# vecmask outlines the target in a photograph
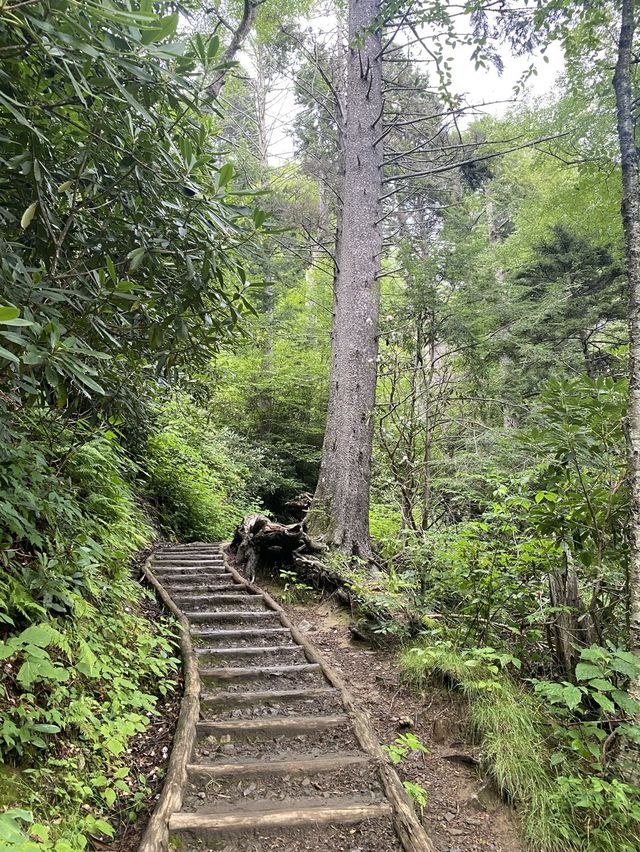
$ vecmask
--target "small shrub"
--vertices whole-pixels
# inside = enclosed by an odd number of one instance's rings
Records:
[[[243,516],[258,508],[252,497],[252,471],[245,462],[246,448],[239,447],[234,436],[228,431],[214,431],[208,427],[206,415],[186,400],[181,399],[167,404],[159,423],[160,429],[148,439],[146,467],[149,477],[148,492],[158,506],[162,521],[181,541],[219,541],[228,538]]]
[[[283,584],[283,588],[279,596],[287,603],[302,603],[308,600],[313,593],[313,588],[299,579],[294,571],[281,569],[279,572],[279,579]]]

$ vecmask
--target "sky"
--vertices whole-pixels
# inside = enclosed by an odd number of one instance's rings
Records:
[[[453,90],[458,94],[466,94],[468,104],[487,104],[483,111],[496,117],[502,116],[512,106],[513,88],[524,72],[532,63],[538,73],[527,80],[524,93],[519,96],[519,100],[542,97],[553,92],[557,77],[564,70],[564,62],[560,46],[554,42],[547,51],[548,63],[540,55],[524,58],[502,55],[505,67],[501,75],[495,68],[476,70],[470,58],[472,47],[459,48],[452,61]],[[281,165],[293,158],[293,142],[287,132],[295,112],[295,105],[291,87],[284,80],[270,98],[267,111],[271,132],[269,159],[272,165]],[[336,22],[331,22],[332,29]],[[464,126],[464,121],[459,123]]]
[[[509,101],[513,96],[513,87],[528,67],[534,64],[537,74],[528,79],[522,98],[544,96],[553,91],[557,77],[564,69],[564,62],[560,45],[553,42],[547,51],[547,63],[540,55],[523,58],[503,55],[505,68],[501,76],[495,68],[476,71],[469,57],[472,50],[468,47],[455,56],[452,69],[454,88],[458,93],[467,93],[469,103]],[[510,107],[511,103],[496,103],[487,107],[487,112],[497,117],[503,115]]]

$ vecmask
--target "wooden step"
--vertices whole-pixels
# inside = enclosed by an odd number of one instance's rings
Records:
[[[176,585],[163,584],[167,590],[178,591],[185,596],[191,594],[194,596],[205,596],[208,589],[213,593],[217,593],[223,591],[233,592],[245,588],[242,584],[230,582],[212,582],[196,585],[185,586],[184,584]]]
[[[159,548],[154,552],[158,553],[179,552],[206,552],[221,553],[221,549],[219,545],[212,543],[193,543],[189,544],[171,545]]]
[[[161,565],[156,564],[152,569],[154,573],[159,573],[171,575],[182,574],[186,575],[209,574],[218,575],[221,573],[225,573],[223,564],[217,565],[188,565],[182,566],[173,564]]]
[[[180,575],[167,578],[163,585],[168,589],[174,588],[187,589],[191,588],[196,589],[206,588],[210,585],[216,587],[221,587],[225,585],[236,588],[243,588],[242,584],[229,582],[233,575],[225,572],[210,574],[204,573],[195,577],[191,575],[182,575],[183,579],[193,584],[192,586],[185,586],[185,584],[180,582]]]
[[[262,629],[252,628],[225,629],[217,630],[191,630],[191,636],[197,638],[222,638],[227,639],[256,638],[264,636],[273,636],[287,634],[291,635],[289,628],[283,627],[275,627]]]
[[[254,647],[248,646],[221,647],[214,647],[210,648],[201,646],[194,648],[197,654],[209,656],[250,656],[264,654],[269,654],[280,651],[287,651],[285,652],[298,651],[304,653],[302,646],[297,645],[292,643],[287,645],[258,646]]]
[[[204,594],[195,595],[183,593],[174,596],[181,600],[191,603],[195,603],[198,601],[214,603],[247,603],[245,602],[265,604],[262,596],[248,593],[242,594],[218,594],[217,592],[208,595]]]
[[[223,764],[187,764],[187,771],[189,775],[211,778],[259,775],[267,774],[284,775],[310,774],[334,771],[351,766],[363,765],[373,761],[368,755],[348,754],[337,753],[333,755],[301,757],[288,760],[235,762]]]
[[[212,621],[225,621],[241,619],[254,620],[272,619],[278,617],[278,613],[273,610],[256,611],[248,610],[218,610],[216,611],[185,611],[185,616],[189,619],[195,622]]]
[[[353,823],[390,816],[392,812],[391,806],[386,802],[381,803],[355,802],[347,804],[342,801],[318,798],[316,805],[306,801],[303,807],[273,809],[271,802],[269,809],[262,810],[255,801],[250,813],[235,814],[175,813],[169,818],[169,831],[216,832],[232,831],[236,832],[331,823]]]
[[[218,705],[239,704],[237,705],[247,704],[251,705],[263,702],[281,702],[318,698],[340,694],[338,689],[331,687],[298,689],[271,691],[267,690],[259,691],[224,692],[207,693],[206,690],[201,696],[201,703],[211,707]]]
[[[216,567],[224,567],[224,561],[220,560],[205,559],[191,560],[165,559],[167,560],[154,560],[153,565],[160,567],[183,567],[187,568],[191,567],[195,568]]]
[[[306,673],[313,672],[320,672],[321,668],[319,664],[308,663],[306,664],[297,664],[277,666],[258,666],[249,668],[243,667],[234,667],[200,668],[199,673],[201,677],[210,677],[220,679],[246,678],[265,676],[276,676],[284,674]]]
[[[223,561],[224,557],[221,553],[209,552],[193,552],[189,553],[185,552],[168,551],[162,551],[164,552],[154,554],[153,558],[159,560],[166,560],[173,559],[181,561],[195,561],[210,560]]]
[[[229,580],[231,576],[228,572],[220,571],[219,572],[205,571],[199,572],[183,571],[179,569],[168,569],[166,570],[154,570],[153,573],[158,579],[169,584],[177,581],[183,584],[186,582],[192,583],[193,582],[205,583],[214,580]]]
[[[348,726],[351,722],[346,714],[327,716],[304,716],[270,717],[255,719],[243,719],[224,721],[201,721],[196,724],[199,736],[222,735],[239,735],[246,736],[258,733],[267,733],[275,735],[287,732],[312,732]]]

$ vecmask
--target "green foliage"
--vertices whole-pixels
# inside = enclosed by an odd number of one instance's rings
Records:
[[[568,559],[577,568],[579,593],[591,603],[591,614],[601,635],[615,643],[620,643],[627,551],[626,525],[629,509],[622,424],[627,398],[627,383],[609,378],[590,379],[585,376],[563,381],[552,380],[538,398],[531,427],[520,429],[516,442],[528,454],[529,468],[503,478],[474,516],[458,523],[436,525],[421,535],[387,525],[382,528],[384,554],[396,554],[382,574],[377,593],[379,601],[400,591],[407,609],[436,637],[448,637],[465,644],[498,645],[527,661],[527,671],[539,674],[541,668],[549,670],[549,655],[555,655],[555,647],[548,645],[547,625],[557,616],[549,599],[548,574],[565,572]],[[354,577],[354,588],[366,587],[366,578]],[[380,528],[375,503],[372,514],[376,534]]]
[[[420,818],[422,819],[424,815],[424,809],[426,806],[428,797],[428,793],[426,789],[417,783],[405,780],[403,783],[403,787],[412,799],[418,811]]]
[[[178,14],[165,3],[132,11],[126,3],[63,5],[47,2],[4,7],[0,13],[0,47],[3,57],[0,132],[3,138],[2,173],[0,304],[6,305],[1,316],[0,385],[10,398],[26,405],[44,401],[77,411],[134,408],[138,389],[148,381],[150,370],[170,377],[185,361],[204,363],[221,341],[234,337],[241,312],[246,308],[246,276],[235,244],[254,229],[251,207],[232,203],[228,183],[234,168],[220,160],[212,120],[217,108],[205,92],[203,72],[214,73],[217,39],[175,40]]]
[[[159,694],[173,688],[172,672],[176,669],[171,628],[161,621],[151,626],[140,612],[141,588],[128,577],[128,558],[150,538],[150,530],[138,506],[131,481],[137,469],[125,455],[112,430],[98,435],[80,421],[74,427],[50,411],[32,412],[29,419],[5,416],[0,423],[7,439],[2,446],[3,522],[0,526],[3,565],[0,616],[5,624],[5,640],[0,643],[0,758],[7,766],[16,765],[18,782],[0,793],[0,806],[20,805],[22,809],[2,817],[18,849],[33,849],[36,836],[40,848],[64,851],[86,848],[88,835],[111,837],[110,812],[117,800],[119,812],[134,816],[144,801],[139,795],[146,783],[127,767],[126,752],[131,737],[147,728]],[[51,823],[58,813],[65,814],[61,822]]]
[[[260,476],[260,465],[255,470],[258,492],[266,507],[275,512],[282,512],[285,501],[301,491],[313,489],[318,470],[326,410],[327,353],[328,331],[326,318],[320,309],[327,299],[331,278],[324,270],[304,270],[282,251],[260,259],[259,271],[270,283],[262,298],[259,315],[246,324],[251,339],[216,358],[209,377],[210,385],[208,404],[212,422],[218,428],[229,426],[269,455],[268,477]],[[290,179],[292,204],[306,188],[301,178]],[[286,174],[272,176],[281,190]],[[320,307],[310,314],[309,299],[319,302]]]
[[[631,851],[636,843],[640,811],[637,805],[638,789],[623,783],[611,775],[602,744],[607,738],[614,704],[603,706],[598,697],[616,695],[617,714],[638,710],[622,687],[639,667],[636,658],[622,650],[597,648],[583,649],[578,685],[537,682],[535,695],[516,684],[508,672],[519,672],[520,660],[490,648],[464,649],[443,641],[439,645],[423,644],[409,648],[400,658],[404,674],[412,682],[423,686],[426,679],[435,675],[460,688],[470,703],[469,722],[482,744],[482,759],[500,789],[517,804],[523,816],[523,831],[529,848],[543,851],[591,849],[595,852]],[[620,734],[637,736],[633,725],[620,725]]]
[[[592,380],[585,376],[561,382],[552,381],[541,395],[536,426],[523,434],[522,440],[534,448],[542,463],[538,482],[542,489],[535,494],[534,523],[539,530],[569,548],[584,567],[586,576],[603,576],[603,570],[613,583],[621,581],[627,546],[624,530],[629,510],[628,490],[625,480],[625,451],[623,425],[628,396],[627,381],[602,377]]]
[[[428,753],[428,749],[424,745],[419,738],[410,732],[399,735],[391,744],[381,746],[395,766],[399,764],[412,753]]]
[[[299,579],[294,571],[280,569],[278,574],[280,582],[284,584],[280,596],[282,600],[288,603],[303,603],[308,600],[310,596],[313,592],[313,588]]]
[[[244,515],[257,510],[254,495],[254,472],[259,470],[264,459],[259,450],[244,443],[229,429],[219,430],[209,421],[205,411],[181,397],[167,403],[160,418],[158,431],[150,436],[147,449],[148,491],[156,503],[163,523],[181,540],[221,541],[228,537]],[[253,458],[251,466],[247,460]]]
[[[637,723],[640,712],[640,703],[632,698],[627,691],[628,685],[640,672],[640,662],[634,654],[615,647],[605,648],[595,645],[582,649],[575,671],[576,682],[534,682],[535,692],[540,694],[552,709],[555,717],[554,734],[558,747],[551,762],[567,771],[576,765],[584,767],[584,771],[603,776],[606,772],[614,739],[628,739],[635,743],[640,742],[640,727]]]
[[[373,503],[370,507],[369,517],[370,533],[372,541],[383,559],[390,559],[397,555],[402,526],[402,520],[401,515],[395,507],[380,503]]]

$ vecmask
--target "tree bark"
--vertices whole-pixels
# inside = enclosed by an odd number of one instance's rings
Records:
[[[633,44],[635,27],[634,12],[634,0],[622,0],[621,25],[616,68],[613,80],[617,109],[617,125],[622,167],[622,213],[629,292],[629,402],[627,423],[628,469],[631,494],[629,590],[630,632],[630,647],[636,654],[640,654],[640,183],[638,153],[636,145],[632,86]],[[640,678],[636,678],[631,690],[634,697],[640,701]]]
[[[242,17],[237,27],[232,33],[231,39],[222,57],[223,63],[232,63],[250,32],[255,21],[260,3],[253,0],[244,0],[243,11]],[[218,98],[229,69],[225,68],[217,75],[209,86],[209,91],[217,98]]]
[[[370,31],[379,10],[379,0],[349,0],[349,43],[347,65],[345,165],[334,299],[330,398],[319,480],[309,518],[310,527],[348,555],[368,559],[370,555],[369,526],[369,500],[378,343],[379,288],[378,279],[382,241],[380,218],[383,169],[382,143],[378,141],[382,118],[381,35]]]

